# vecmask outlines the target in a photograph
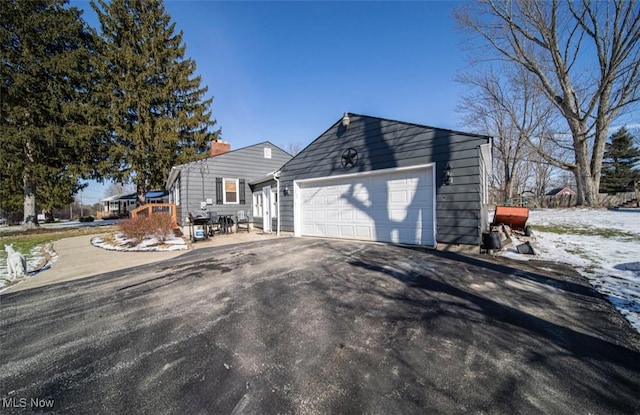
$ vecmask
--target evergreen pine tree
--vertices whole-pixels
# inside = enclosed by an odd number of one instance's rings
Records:
[[[633,137],[623,126],[615,133],[611,136],[610,141],[606,146],[602,166],[602,173],[600,191],[606,193],[624,192],[633,190],[633,181],[640,180],[640,149],[633,146]]]
[[[93,37],[81,17],[81,12],[75,7],[65,7],[67,0],[0,0],[0,42],[2,73],[1,91],[0,198],[3,210],[18,210],[16,194],[22,194],[24,227],[37,226],[36,199],[50,206],[60,204],[67,200],[58,195],[72,193],[80,186],[79,179],[90,176],[95,159],[101,153],[96,145],[96,126],[98,122],[90,104],[90,91],[95,82],[91,61]]]
[[[111,137],[109,149],[110,169],[105,171],[105,175],[118,182],[134,182],[137,190],[137,205],[144,204],[146,191],[163,186],[172,165],[192,160],[207,150],[208,141],[218,138],[219,130],[211,131],[217,121],[211,119],[210,107],[213,98],[203,99],[208,89],[200,86],[201,78],[193,75],[197,65],[192,59],[185,59],[185,47],[182,42],[182,32],[175,33],[175,25],[166,11],[161,0],[115,0],[108,2],[102,0],[92,1],[91,5],[98,15],[101,26],[102,41],[100,52],[104,66],[102,71],[106,76],[102,91],[102,98],[110,103]]]

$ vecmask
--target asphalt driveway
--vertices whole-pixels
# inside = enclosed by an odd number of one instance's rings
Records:
[[[640,337],[605,300],[568,269],[559,278],[545,266],[524,271],[459,255],[377,244],[310,239],[288,238],[236,246],[201,249],[164,262],[0,296],[0,382],[3,412],[18,412],[53,403],[53,411],[68,413],[488,413],[640,413]]]

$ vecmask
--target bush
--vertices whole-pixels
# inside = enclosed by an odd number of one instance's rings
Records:
[[[133,239],[138,243],[147,238],[156,238],[161,242],[162,242],[174,235],[172,225],[171,215],[167,213],[157,213],[147,217],[140,217],[128,220],[120,224],[119,228],[126,238]]]
[[[174,233],[172,225],[172,219],[169,213],[158,212],[160,213],[151,214],[148,218],[144,218],[149,222],[149,227],[151,232],[151,236],[155,237],[162,242],[174,236]]]
[[[125,221],[119,224],[118,228],[127,239],[133,239],[138,243],[142,241],[146,236],[148,232],[148,226],[146,218],[139,218]]]
[[[90,216],[83,216],[78,220],[81,222],[92,222],[94,221],[94,217]]]

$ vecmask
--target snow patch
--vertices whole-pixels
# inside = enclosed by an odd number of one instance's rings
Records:
[[[97,247],[109,250],[122,251],[141,251],[145,252],[156,251],[172,251],[189,249],[183,238],[173,236],[162,241],[156,238],[152,238],[146,239],[138,243],[133,239],[126,238],[121,234],[115,234],[112,241],[107,241],[101,237],[97,236],[91,239],[91,244]]]
[[[534,244],[537,251],[536,257],[518,254],[514,248],[505,249],[500,255],[519,260],[537,259],[568,264],[574,267],[581,275],[585,276],[596,290],[605,295],[612,304],[630,323],[636,331],[640,332],[640,210],[603,210],[579,209],[550,209],[530,210],[528,222],[534,229]],[[557,232],[536,230],[536,226],[556,227]],[[514,245],[521,243],[514,239]]]

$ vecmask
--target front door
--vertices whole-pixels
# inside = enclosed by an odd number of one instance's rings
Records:
[[[271,210],[272,202],[271,204],[272,196],[272,191],[271,187],[263,187],[262,191],[263,193],[263,231],[266,233],[272,233],[272,214]]]

